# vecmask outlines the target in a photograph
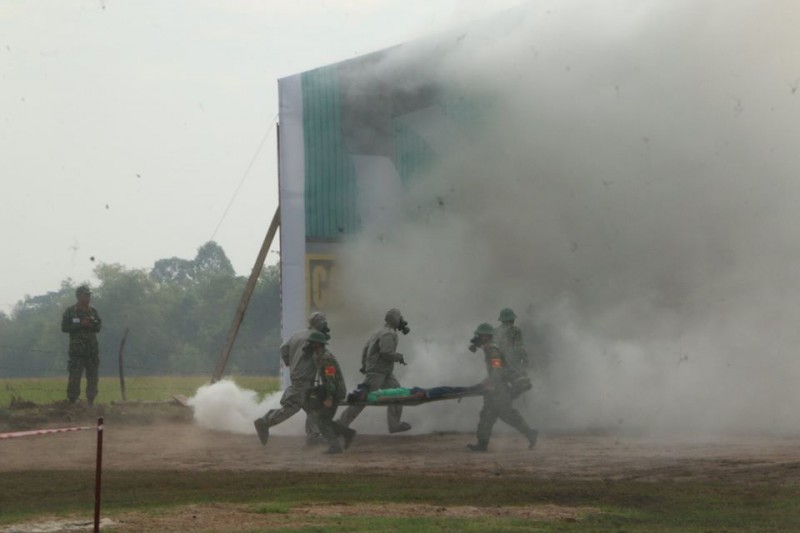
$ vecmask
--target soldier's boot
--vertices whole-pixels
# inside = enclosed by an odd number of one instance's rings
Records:
[[[328,442],[320,433],[313,433],[306,436],[306,446],[315,446],[325,444]]]
[[[412,426],[406,422],[402,422],[398,424],[389,428],[389,433],[395,433],[404,432],[409,430],[413,427]]]
[[[538,431],[535,429],[530,429],[526,435],[528,439],[529,444],[528,449],[533,449],[535,446],[537,442],[538,435]]]
[[[267,423],[263,418],[259,418],[254,421],[254,425],[259,439],[262,445],[266,445],[269,437],[269,427]]]
[[[356,431],[347,427],[343,435],[343,447],[345,450],[349,448],[355,435],[356,435]]]
[[[332,445],[323,453],[328,454],[339,454],[343,453],[343,449],[341,446],[337,445]]]
[[[488,440],[484,439],[479,439],[477,444],[468,444],[467,447],[470,450],[474,452],[488,452]]]

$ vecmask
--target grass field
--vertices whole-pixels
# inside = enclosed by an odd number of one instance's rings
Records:
[[[199,387],[210,380],[208,376],[151,376],[147,377],[126,377],[126,393],[128,401],[157,401],[168,400],[177,394],[192,396]],[[0,378],[0,407],[7,407],[13,397],[39,404],[48,404],[66,399],[66,376],[59,378]],[[279,388],[279,378],[272,376],[231,376],[240,386],[257,392],[262,396]],[[102,403],[118,402],[122,400],[118,377],[100,377],[99,394],[96,401]],[[82,383],[82,398],[85,399],[85,379]]]
[[[216,510],[239,511],[243,520],[256,514],[271,515],[268,526],[241,529],[238,525],[213,531],[468,531],[677,531],[688,532],[715,531],[797,531],[800,526],[800,487],[785,486],[697,483],[656,483],[625,481],[547,481],[510,477],[483,479],[447,476],[387,475],[238,472],[195,472],[109,471],[105,477],[104,515],[111,518],[134,511],[155,523],[181,506],[191,505],[196,517],[207,503]],[[46,514],[56,516],[76,515],[91,516],[93,497],[92,472],[62,471],[57,477],[47,472],[7,472],[0,476],[0,525]],[[593,509],[578,518],[542,521],[498,512],[504,509],[538,505],[568,506]],[[486,511],[478,517],[438,516],[413,516],[391,513],[392,504],[433,505],[445,510],[450,506],[476,506]],[[383,507],[384,513],[316,515],[306,509],[337,504],[350,507],[373,503],[372,509]],[[202,522],[195,522],[192,531],[206,530]]]

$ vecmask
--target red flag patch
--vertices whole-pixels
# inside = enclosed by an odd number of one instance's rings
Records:
[[[503,363],[502,359],[498,358],[494,358],[490,360],[492,369],[493,368],[501,368],[503,367]]]
[[[336,375],[336,368],[333,366],[326,366],[324,370],[324,372],[325,376],[332,377]]]

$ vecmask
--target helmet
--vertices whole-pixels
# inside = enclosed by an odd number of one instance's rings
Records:
[[[517,318],[516,314],[511,308],[505,308],[501,310],[498,320],[502,322],[513,321]]]
[[[310,327],[321,332],[327,324],[327,318],[325,314],[321,312],[313,312],[309,319],[309,323]]]
[[[83,294],[90,295],[91,295],[91,290],[89,286],[87,285],[82,285],[78,287],[77,287],[75,292],[76,296],[79,296]]]
[[[485,335],[494,336],[494,328],[488,323],[481,323],[476,329],[474,333],[476,336],[481,335]]]
[[[328,343],[328,338],[324,333],[317,331],[312,331],[309,335],[307,341],[310,343],[319,343],[324,345]]]
[[[386,312],[385,319],[386,323],[395,328],[399,327],[400,323],[402,320],[402,314],[400,310],[396,308],[393,308]]]

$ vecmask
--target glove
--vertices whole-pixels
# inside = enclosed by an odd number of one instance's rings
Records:
[[[400,364],[402,365],[406,365],[407,363],[405,362],[403,354],[395,354],[395,361]]]

